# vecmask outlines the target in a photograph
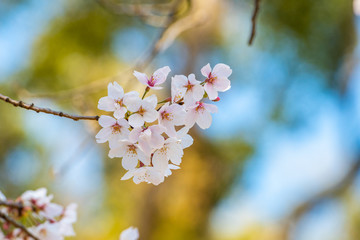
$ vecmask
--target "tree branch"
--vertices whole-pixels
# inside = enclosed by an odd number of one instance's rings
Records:
[[[4,201],[0,200],[0,206],[4,206],[12,208],[22,209],[23,207],[23,205],[21,203],[11,202]]]
[[[253,44],[252,43],[255,37],[256,31],[256,25],[257,21],[256,23],[258,13],[260,8],[260,0],[254,0],[254,9],[251,21],[252,21],[252,25],[250,37],[248,43],[249,46]]]
[[[326,189],[304,202],[300,204],[296,207],[294,209],[288,216],[285,220],[283,229],[282,233],[283,235],[283,239],[289,239],[289,235],[291,230],[292,225],[294,225],[301,217],[323,201],[327,199],[336,197],[340,195],[348,189],[351,185],[355,179],[360,169],[360,155],[346,173],[340,181],[334,185]]]
[[[39,238],[35,236],[30,232],[29,231],[25,226],[17,222],[17,221],[3,213],[4,212],[0,212],[0,218],[4,219],[5,221],[10,223],[14,226],[20,229],[27,234],[27,235],[36,240],[39,240]]]
[[[6,102],[11,104],[16,107],[19,107],[34,111],[38,113],[41,112],[54,115],[71,119],[75,121],[82,120],[93,120],[97,121],[99,118],[99,116],[81,116],[68,114],[61,111],[55,111],[51,109],[47,108],[44,108],[36,106],[32,103],[33,104],[28,104],[21,101],[14,100],[10,98],[7,96],[0,94],[0,99]]]

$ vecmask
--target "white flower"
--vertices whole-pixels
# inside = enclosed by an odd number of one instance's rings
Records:
[[[134,70],[134,75],[142,84],[146,85],[150,88],[155,89],[160,89],[163,87],[159,87],[157,86],[165,82],[168,75],[171,70],[169,70],[171,69],[167,66],[164,67],[159,69],[155,71],[153,75],[149,78],[146,74],[135,71]]]
[[[134,96],[138,96],[138,93],[134,91],[124,94],[124,91],[122,87],[116,82],[112,83],[108,83],[108,96],[100,98],[99,102],[98,103],[98,109],[106,111],[114,112],[114,117],[118,119],[124,117],[127,110],[126,106],[125,106],[124,102],[126,98]]]
[[[51,219],[53,219],[59,216],[63,211],[63,207],[57,204],[53,203],[49,203],[44,206],[42,211],[40,211],[40,215],[41,215],[46,218]]]
[[[127,172],[121,179],[122,180],[127,180],[133,177],[133,179],[134,183],[138,184],[142,182],[153,183],[151,184],[158,185],[164,181],[165,173],[165,172],[150,166],[144,166],[139,168],[133,169]]]
[[[213,70],[212,70],[209,63],[201,69],[201,71],[202,75],[206,77],[204,88],[208,95],[210,100],[215,100],[218,96],[218,91],[224,92],[231,88],[230,87],[230,81],[228,78],[232,73],[232,71],[229,66],[221,63],[216,65]]]
[[[117,120],[109,116],[102,115],[99,119],[99,124],[103,127],[98,133],[96,136],[96,141],[99,143],[103,143],[107,141],[109,142],[110,148],[112,148],[116,147],[119,140],[122,140],[127,138],[130,132],[129,128],[130,126],[128,122],[124,119],[117,119]]]
[[[117,157],[122,157],[122,165],[125,169],[129,170],[134,169],[137,165],[139,159],[143,164],[147,165],[150,164],[150,160],[138,146],[138,145],[126,140],[123,140],[118,142],[117,147],[115,148],[110,149],[109,156],[110,158]]]
[[[186,113],[182,106],[179,105],[174,103],[174,104],[169,105],[169,103],[167,103],[163,105],[159,111],[159,116],[158,121],[159,119],[159,124],[165,127],[166,128],[166,132],[168,136],[173,137],[176,135],[175,126],[185,125],[184,124],[184,122]]]
[[[139,234],[138,229],[131,226],[131,227],[128,228],[123,231],[120,236],[119,240],[138,240],[139,236]]]
[[[132,142],[137,142],[138,140],[140,148],[141,148],[149,157],[153,149],[161,148],[164,143],[164,138],[161,134],[166,130],[162,126],[156,125],[152,125],[154,126],[144,127],[139,127],[132,130],[129,135],[129,140]]]
[[[139,98],[129,98],[126,103],[128,107],[129,110],[134,113],[129,117],[129,123],[133,128],[142,126],[146,122],[150,123],[156,120],[158,116],[158,112],[156,111],[157,99],[156,95],[152,95],[142,100]]]
[[[198,101],[202,99],[204,94],[204,89],[200,84],[201,82],[196,80],[194,74],[190,74],[187,79],[187,77],[183,75],[177,75],[172,78],[172,88],[174,95],[176,96],[172,95],[173,99],[177,99],[178,102],[181,98],[184,98],[184,102],[185,106],[193,105],[196,101]],[[180,95],[183,94],[182,96]]]
[[[198,124],[200,128],[205,129],[210,127],[212,121],[212,117],[210,113],[214,113],[217,112],[217,108],[215,105],[203,103],[198,101],[196,104],[188,108],[187,117],[186,115],[185,121],[185,125],[189,128],[191,128],[195,123],[196,122]]]
[[[53,223],[45,222],[35,227],[30,227],[29,230],[32,233],[36,236],[41,240],[63,240],[64,238],[60,232],[60,230],[59,223]]]
[[[53,195],[51,195],[47,196],[47,189],[45,188],[41,188],[34,191],[33,190],[29,190],[25,192],[21,195],[21,200],[22,200],[24,205],[26,206],[30,206],[34,205],[40,207],[41,205],[41,207],[46,205],[49,204],[53,197]]]
[[[168,168],[168,163],[169,159],[173,164],[179,165],[181,163],[181,159],[183,155],[183,149],[181,145],[181,141],[175,138],[172,137],[165,140],[163,147],[155,151],[153,156],[152,159],[152,163],[155,168],[165,172]]]
[[[66,207],[64,212],[63,212],[61,220],[59,222],[59,226],[60,230],[59,230],[63,236],[75,236],[75,233],[72,224],[76,222],[77,218],[77,212],[76,214],[77,205],[73,203]]]

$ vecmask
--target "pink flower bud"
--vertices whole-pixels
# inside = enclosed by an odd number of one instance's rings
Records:
[[[218,97],[216,98],[213,100],[211,101],[216,102],[220,101],[220,98]]]

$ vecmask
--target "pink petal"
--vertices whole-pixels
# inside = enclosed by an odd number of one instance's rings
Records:
[[[109,128],[104,128],[102,129],[101,129],[95,137],[96,137],[96,142],[99,143],[103,143],[107,141],[108,141],[109,137],[111,136],[112,130]]]
[[[127,111],[128,110],[124,107],[122,107],[120,108],[116,110],[115,109],[114,116],[116,119],[124,118],[125,114]]]
[[[100,125],[103,127],[109,127],[115,124],[116,122],[117,121],[113,118],[109,116],[103,115],[101,117],[100,115],[99,121],[98,119]]]
[[[150,96],[145,98],[146,99],[142,100],[148,103],[150,108],[155,108],[157,105],[157,98],[155,94],[154,94]]]
[[[228,65],[220,63],[216,65],[213,70],[213,75],[217,77],[223,77],[227,78],[232,74],[232,70],[231,69]]]
[[[216,99],[218,96],[218,92],[217,92],[212,84],[206,83],[204,87],[205,90],[208,95],[209,99],[212,100]]]
[[[191,109],[191,110],[187,112],[185,119],[185,126],[189,128],[190,128],[195,124],[197,115],[194,109]]]
[[[109,82],[108,89],[108,93],[109,97],[113,98],[114,99],[122,98],[124,94],[123,88],[117,83],[115,81],[114,84],[110,83]]]
[[[141,115],[140,115],[136,113],[134,114],[132,114],[129,118],[129,123],[132,127],[136,128],[134,127],[139,127],[143,125],[144,124],[144,120]]]
[[[122,167],[123,165],[124,169],[129,170],[135,169],[138,163],[138,161],[137,157],[123,157],[122,162]]]
[[[129,141],[133,143],[136,143],[137,142],[142,131],[143,130],[142,127],[137,127],[135,128],[130,132],[129,137]]]
[[[224,78],[217,78],[215,82],[213,83],[217,91],[219,91],[223,92],[229,90],[231,87],[231,83],[229,79],[222,77]]]
[[[164,67],[159,69],[154,72],[153,77],[156,83],[155,84],[155,85],[159,85],[166,81],[166,79],[170,71],[171,71],[169,67],[167,66]]]
[[[212,117],[210,113],[206,111],[205,111],[200,114],[199,115],[196,121],[196,122],[199,126],[200,128],[205,129],[209,128],[211,124],[212,120]]]
[[[202,75],[206,77],[208,77],[211,72],[211,68],[209,62],[208,64],[204,66],[201,70]]]
[[[126,105],[127,109],[131,111],[132,112],[136,112],[140,108],[142,101],[139,97],[139,96],[135,94],[130,94],[132,95],[125,95],[124,100],[123,98],[123,103]]]
[[[204,106],[207,111],[211,113],[216,113],[218,111],[218,107],[217,106],[212,104],[208,104],[204,103]]]
[[[147,84],[148,78],[146,74],[135,71],[134,71],[133,75],[143,84],[145,85],[149,85]]]
[[[111,98],[107,96],[105,97],[103,97],[99,99],[98,105],[98,109],[106,111],[113,111],[115,110],[115,106],[114,99]]]

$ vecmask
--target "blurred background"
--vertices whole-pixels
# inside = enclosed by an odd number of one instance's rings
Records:
[[[95,136],[99,128],[97,121],[76,121],[17,108],[0,101],[0,189],[7,197],[17,197],[25,190],[45,187],[55,195],[55,202],[65,204],[76,202],[79,206],[79,219],[75,226],[77,236],[70,239],[118,239],[120,232],[130,226],[138,226],[141,240],[181,240],[186,239],[235,240],[359,240],[360,235],[360,50],[358,37],[360,29],[360,2],[339,0],[271,0],[261,0],[256,21],[256,33],[252,46],[248,46],[255,4],[254,0],[160,0],[156,1],[146,0],[1,0],[0,5],[0,93],[15,99],[75,114],[88,115],[105,114],[97,109],[97,100],[106,94],[107,83],[117,80],[127,91],[144,89],[131,74],[134,69],[151,74],[154,69],[167,65],[172,69],[171,75],[195,73],[198,79],[203,80],[199,70],[206,64],[226,63],[233,69],[231,90],[220,95],[219,112],[213,116],[213,125],[204,131],[195,127],[191,133],[195,140],[194,146],[186,149],[181,168],[157,187],[145,184],[136,185],[131,181],[119,181],[124,172],[120,159],[108,159],[108,144],[96,144]],[[168,79],[167,88],[161,94],[165,99],[170,93]]]

